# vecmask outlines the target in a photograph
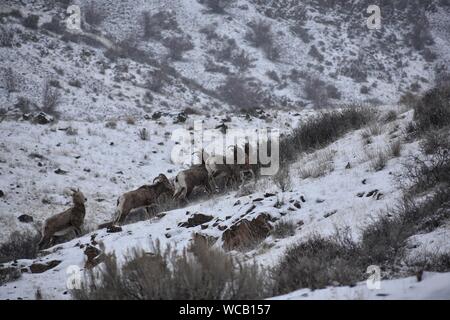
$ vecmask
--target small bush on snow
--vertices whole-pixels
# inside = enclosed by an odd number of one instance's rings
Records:
[[[37,245],[40,239],[39,235],[37,233],[33,233],[29,231],[20,232],[15,230],[10,236],[7,242],[2,243],[0,246],[0,263],[8,262],[19,259],[32,259],[36,257],[38,252],[38,247]]]
[[[414,104],[414,120],[417,124],[420,131],[425,131],[429,129],[437,129],[446,126],[450,123],[450,85],[434,88],[425,93],[421,99]]]
[[[158,242],[152,255],[137,249],[128,256],[124,265],[120,267],[114,254],[106,255],[104,264],[98,276],[92,271],[83,284],[81,290],[73,290],[72,295],[77,299],[96,299],[144,300],[163,299],[167,300],[178,299],[194,299],[198,300],[209,299],[259,299],[271,296],[271,285],[265,271],[254,263],[243,263],[219,250],[210,248],[203,242],[195,240],[189,248],[180,253],[169,247],[165,250],[161,249]]]
[[[270,23],[263,20],[257,20],[248,24],[250,30],[246,33],[246,38],[254,47],[261,48],[265,52],[266,56],[269,60],[276,60],[279,58],[280,54],[275,42],[275,37]]]

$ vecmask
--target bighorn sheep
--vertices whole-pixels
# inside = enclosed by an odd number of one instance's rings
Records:
[[[212,186],[217,190],[218,188],[216,180],[217,178],[222,177],[225,179],[224,186],[225,188],[238,182],[241,178],[241,171],[243,168],[243,164],[237,164],[238,155],[244,152],[241,147],[235,146],[229,146],[233,148],[233,164],[226,163],[226,156],[220,156],[222,155],[207,157],[205,164]],[[246,161],[248,164],[248,158],[249,157],[245,156]]]
[[[173,187],[168,179],[164,174],[160,174],[159,176],[154,179],[152,185],[145,185],[135,190],[126,193],[119,197],[117,203],[117,207],[115,215],[114,222],[120,224],[124,222],[131,210],[146,206],[156,206],[156,201],[161,194],[168,192],[173,193]]]
[[[174,199],[182,200],[186,200],[189,196],[195,187],[200,186],[204,186],[209,194],[212,190],[209,181],[209,177],[208,172],[205,166],[205,161],[202,155],[202,164],[195,165],[188,169],[182,171],[177,174],[174,181],[175,189],[173,196]]]
[[[81,228],[84,222],[85,214],[86,214],[85,203],[87,200],[81,191],[73,189],[72,190],[73,207],[67,210],[49,218],[45,221],[42,233],[42,237],[38,245],[39,249],[43,249],[45,246],[53,244],[55,236],[61,236],[67,234],[72,231],[74,231],[77,237],[81,235]]]

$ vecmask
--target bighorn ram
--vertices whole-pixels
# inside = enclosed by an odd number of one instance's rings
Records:
[[[205,166],[205,161],[202,155],[202,164],[195,165],[188,169],[182,171],[177,174],[174,181],[175,189],[173,196],[174,199],[185,200],[191,193],[195,187],[200,186],[204,186],[209,194],[212,190],[209,181],[209,177],[208,172]]]
[[[49,218],[45,221],[42,233],[42,237],[38,245],[40,250],[46,246],[53,244],[55,236],[61,236],[67,234],[72,231],[74,231],[77,237],[81,235],[81,228],[84,222],[86,211],[85,206],[86,198],[80,190],[71,189],[73,202],[73,207],[67,210]]]
[[[131,210],[146,206],[156,206],[156,201],[161,194],[168,192],[173,193],[173,187],[168,179],[164,174],[160,174],[159,176],[154,179],[152,185],[145,185],[135,190],[126,193],[119,197],[117,203],[117,207],[114,220],[114,223],[123,223]]]
[[[212,186],[217,190],[218,188],[216,180],[217,178],[222,177],[225,179],[224,186],[225,188],[230,185],[232,185],[240,180],[242,180],[241,171],[246,168],[244,164],[238,164],[238,155],[245,155],[245,163],[248,163],[248,155],[244,153],[243,149],[237,146],[232,146],[233,150],[233,163],[226,163],[226,156],[220,156],[222,155],[207,157],[205,164]]]

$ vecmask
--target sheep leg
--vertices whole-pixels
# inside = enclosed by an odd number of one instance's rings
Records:
[[[218,191],[218,187],[215,179],[213,175],[211,175],[209,179],[211,181],[210,184],[213,187],[215,192],[217,193]]]
[[[46,247],[50,244],[51,237],[44,235],[43,235],[39,243],[38,242],[38,246],[39,250],[41,250]]]
[[[74,227],[74,230],[73,228],[76,237],[80,237],[82,233],[81,230],[81,228],[79,227]]]

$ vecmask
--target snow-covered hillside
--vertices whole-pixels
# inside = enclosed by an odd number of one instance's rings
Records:
[[[244,253],[245,259],[253,259],[265,266],[275,265],[286,248],[313,235],[329,236],[337,229],[349,228],[353,237],[357,240],[363,227],[381,215],[386,215],[401,197],[400,184],[404,172],[402,165],[411,154],[417,154],[418,142],[407,143],[403,145],[400,157],[389,160],[384,170],[376,171],[371,167],[370,152],[384,147],[405,129],[406,124],[411,121],[412,111],[399,115],[399,120],[382,126],[379,134],[370,145],[366,145],[362,133],[365,129],[352,132],[326,148],[293,164],[290,170],[292,186],[288,191],[282,193],[270,178],[262,178],[248,196],[233,192],[179,209],[165,212],[152,219],[124,226],[121,232],[109,233],[104,229],[95,231],[80,238],[55,246],[39,259],[15,261],[11,265],[26,269],[32,264],[59,261],[57,266],[44,273],[24,273],[20,280],[8,283],[1,287],[0,297],[6,299],[33,299],[38,288],[45,298],[70,299],[66,285],[68,268],[75,265],[83,270],[86,259],[84,250],[90,243],[103,243],[106,253],[114,252],[123,260],[131,249],[138,247],[151,253],[153,244],[158,238],[163,248],[167,243],[180,250],[186,247],[192,240],[195,234],[215,242],[214,246],[220,248],[224,246],[224,232],[243,219],[252,220],[262,215],[268,215],[270,221],[292,221],[297,227],[294,234],[283,239],[270,236],[254,249]],[[89,198],[87,221],[92,224],[107,220],[114,207],[113,193],[131,188],[136,181],[145,181],[144,170],[142,176],[134,175],[135,180],[112,182],[107,173],[99,176],[99,182],[93,184],[90,178],[81,178],[69,173],[61,179],[59,190],[70,184],[69,179],[82,189]],[[349,289],[339,288],[311,293],[303,291],[282,298],[333,298],[337,299],[358,298],[437,298],[448,297],[445,292],[438,293],[442,288],[433,286],[434,280],[419,285],[417,291],[408,291],[404,286],[410,286],[413,280],[407,279],[399,282],[385,282],[390,295],[377,295],[363,290],[361,286]],[[447,249],[441,245],[448,243],[450,232],[447,226],[413,238],[410,255]],[[322,177],[301,179],[302,171],[317,160],[329,163]],[[46,216],[38,197],[33,201],[33,190],[26,202],[16,207],[24,209],[32,207],[33,217]],[[56,202],[48,207],[47,216],[63,207],[64,199],[54,194],[45,194]],[[210,222],[183,226],[179,226],[199,213],[210,217]],[[165,167],[146,166],[151,178],[158,172],[164,171]],[[50,171],[49,176],[34,180],[45,185],[55,180]],[[93,168],[100,159],[89,158],[90,164]],[[4,210],[13,205],[3,204]],[[33,169],[23,169],[24,174]],[[421,291],[422,286],[426,286],[426,291]],[[434,279],[441,276],[429,276]]]
[[[234,256],[269,268],[278,264],[288,248],[314,236],[328,237],[344,229],[354,241],[359,241],[366,226],[381,217],[391,216],[393,210],[401,205],[405,185],[409,184],[405,164],[421,154],[421,138],[409,133],[415,119],[408,99],[414,99],[448,75],[446,68],[450,59],[450,8],[445,2],[431,1],[427,6],[406,1],[382,5],[382,29],[370,31],[366,26],[368,1],[354,1],[352,6],[331,1],[255,0],[223,1],[224,7],[212,9],[206,0],[162,0],[86,1],[8,0],[0,6],[0,245],[9,243],[12,236],[29,234],[39,237],[44,220],[71,207],[70,188],[79,188],[87,198],[83,235],[40,252],[37,258],[0,261],[0,299],[35,299],[37,291],[46,299],[71,299],[67,281],[71,268],[86,269],[86,248],[104,246],[105,253],[115,252],[121,263],[135,247],[151,253],[155,241],[182,251],[197,237]],[[208,196],[202,192],[187,203],[171,204],[150,217],[139,211],[119,230],[98,229],[99,225],[112,220],[119,195],[152,182],[161,172],[173,181],[177,173],[191,165],[189,156],[182,164],[173,162],[171,154],[177,145],[171,134],[183,128],[192,134],[195,122],[220,134],[229,129],[279,129],[282,139],[324,111],[341,110],[348,106],[361,106],[374,113],[370,122],[326,142],[326,147],[314,145],[311,152],[298,154],[288,167],[286,177],[263,177],[240,188]],[[337,286],[313,291],[303,289],[274,299],[403,299],[450,298],[447,273],[424,273],[421,283],[401,268],[396,274],[383,273],[382,290],[369,291],[363,282],[353,287]],[[450,229],[448,221],[434,228],[416,233],[408,238],[405,257],[413,259],[430,254],[450,254]],[[65,28],[68,3],[80,6],[83,18],[82,31],[69,33]],[[248,239],[238,233],[246,223],[256,223],[264,229],[257,245],[241,250]],[[294,230],[278,237],[273,229],[284,221]],[[2,284],[3,270],[19,270],[19,276]],[[429,194],[418,194],[420,200]]]

